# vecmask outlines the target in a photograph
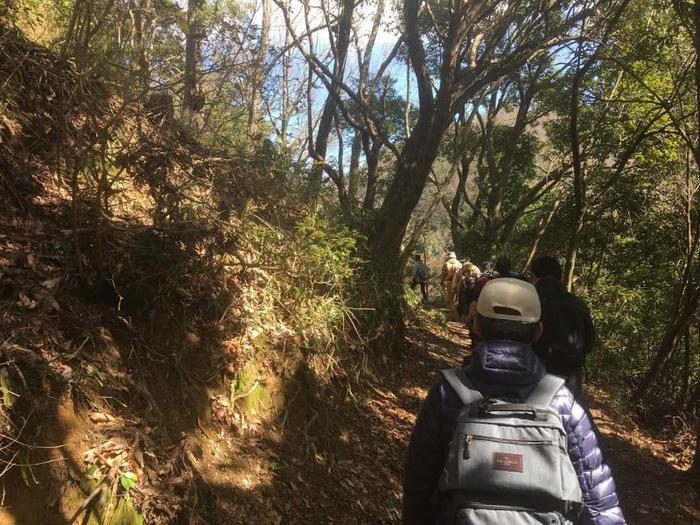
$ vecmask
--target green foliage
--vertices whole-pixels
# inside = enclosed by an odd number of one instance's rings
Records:
[[[121,486],[124,490],[127,495],[131,490],[137,487],[138,481],[138,476],[132,472],[128,471],[121,474],[119,480]]]
[[[372,91],[368,96],[367,105],[381,117],[382,124],[392,143],[398,144],[405,140],[405,135],[404,114],[406,101],[398,94],[396,88],[397,80],[389,76],[385,76],[379,84],[376,92]],[[356,120],[361,119],[362,113],[354,101],[348,99],[347,103],[348,109]],[[348,123],[344,121],[344,125],[351,129]]]
[[[349,304],[360,265],[357,249],[361,239],[346,227],[334,225],[322,217],[308,215],[300,217],[290,228],[279,228],[266,221],[254,218],[245,230],[249,247],[259,254],[260,271],[255,271],[255,280],[244,295],[244,308],[249,314],[247,334],[254,348],[263,340],[264,353],[283,345],[289,349],[287,359],[292,361],[298,357],[300,349],[306,356],[315,356],[317,367],[323,374],[336,368],[336,354],[345,350],[353,344],[346,338],[352,335],[355,325],[354,314]],[[251,383],[249,379],[240,378],[238,390]],[[283,341],[294,341],[291,347]]]
[[[39,484],[38,480],[36,478],[32,464],[30,451],[26,450],[21,453],[20,456],[22,462],[19,464],[21,477],[24,484],[28,487]]]
[[[101,483],[103,476],[98,465],[96,464],[90,464],[86,472],[86,476],[88,480],[92,481],[96,481],[97,483]]]
[[[308,265],[299,265],[299,271],[306,280],[315,284],[327,283],[332,285],[341,283],[352,277],[355,267],[360,261],[355,256],[357,245],[357,236],[343,226],[333,226],[326,220],[313,217],[302,219],[297,225],[295,234],[299,242],[298,247],[300,252],[308,256]]]
[[[103,520],[104,525],[143,525],[144,521],[143,517],[133,505],[133,504],[128,498],[120,498],[113,510],[106,514]]]
[[[73,1],[69,0],[14,0],[10,20],[14,24],[26,34],[32,41],[49,46],[55,45],[62,37],[69,19]],[[2,7],[0,7],[0,16],[2,13]]]
[[[429,310],[429,314],[436,323],[440,325],[446,325],[449,320],[449,315],[445,310],[441,309],[439,310]]]
[[[422,301],[422,297],[419,288],[404,287],[404,295],[408,308],[412,310],[416,310],[421,307]]]

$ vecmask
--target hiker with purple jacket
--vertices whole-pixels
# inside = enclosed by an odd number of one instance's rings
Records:
[[[476,329],[484,340],[475,349],[469,366],[444,371],[430,389],[417,420],[411,438],[404,477],[403,520],[404,525],[461,524],[467,525],[530,524],[624,525],[626,521],[619,504],[612,473],[599,444],[599,436],[590,415],[575,399],[561,377],[546,374],[544,366],[531,347],[542,334],[540,302],[535,288],[521,279],[503,278],[490,281],[484,286],[478,302]]]

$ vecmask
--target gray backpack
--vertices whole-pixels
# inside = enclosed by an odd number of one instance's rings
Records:
[[[555,395],[564,384],[564,379],[551,375],[544,376],[524,403],[510,403],[494,399],[484,399],[462,368],[440,371],[464,404],[458,414],[446,463],[440,481],[440,489],[449,508],[442,509],[448,522],[460,525],[563,525],[576,523],[581,506],[582,495],[578,479],[567,451],[567,439],[560,414],[549,406]]]

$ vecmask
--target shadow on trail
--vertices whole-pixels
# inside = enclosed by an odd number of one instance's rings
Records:
[[[652,454],[615,435],[609,434],[604,436],[603,440],[615,479],[622,507],[628,522],[635,525],[687,525],[700,523],[699,502],[697,496],[692,489],[688,477]]]
[[[292,380],[287,381],[284,396],[288,400],[276,421],[266,430],[245,440],[251,445],[240,449],[240,454],[263,459],[266,464],[255,478],[255,464],[238,463],[227,459],[219,463],[218,472],[199,479],[198,492],[205,496],[198,512],[209,524],[231,524],[285,523],[296,524],[333,523],[396,523],[399,517],[400,478],[403,464],[401,456],[409,424],[400,432],[396,428],[403,416],[399,413],[383,413],[374,403],[355,402],[350,396],[340,397],[340,389],[316,384],[312,374],[303,364]]]
[[[426,346],[427,349],[437,351],[445,354],[444,363],[448,365],[453,353],[466,352],[466,347],[449,338],[448,334],[440,335],[430,332],[423,334],[416,343],[421,343]]]
[[[285,380],[284,403],[276,420],[256,436],[249,436],[246,440],[251,446],[238,452],[242,455],[264,457],[269,467],[247,483],[230,483],[240,473],[241,463],[222,461],[218,472],[199,479],[199,493],[208,495],[199,512],[210,524],[238,523],[243,524],[271,523],[310,524],[323,523],[394,524],[400,522],[401,487],[405,452],[418,409],[439,369],[456,366],[465,355],[465,341],[451,339],[448,332],[438,334],[432,321],[420,319],[419,324],[409,327],[409,343],[401,356],[375,372],[376,380],[329,385],[320,384],[304,362],[292,378]],[[247,472],[255,472],[255,465],[248,464]]]

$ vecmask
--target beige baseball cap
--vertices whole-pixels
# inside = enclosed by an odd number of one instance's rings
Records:
[[[541,306],[537,292],[533,284],[514,278],[497,278],[486,283],[480,294],[477,305],[477,312],[487,318],[508,320],[524,323],[534,323],[539,321],[541,316]]]

